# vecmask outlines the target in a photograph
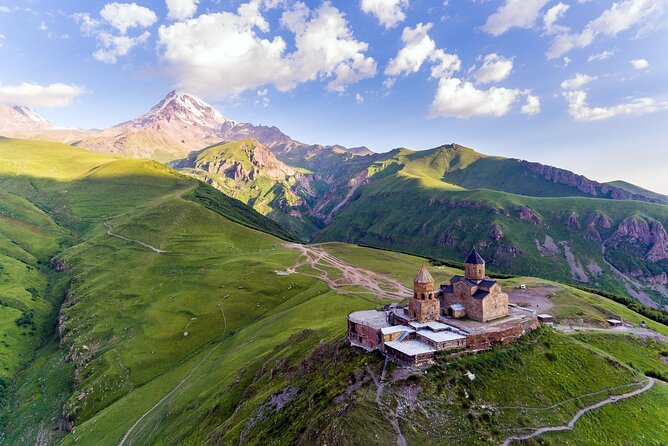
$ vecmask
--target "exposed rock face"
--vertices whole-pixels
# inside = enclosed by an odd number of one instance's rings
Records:
[[[518,215],[520,219],[526,221],[530,221],[538,225],[542,224],[542,219],[538,215],[534,213],[532,209],[526,206],[521,206],[523,207],[518,208]]]
[[[656,276],[650,277],[649,276],[646,280],[651,283],[656,284],[668,284],[668,276],[665,272],[661,274]]]
[[[610,229],[612,226],[612,222],[610,218],[606,215],[601,213],[595,213],[590,215],[589,224],[593,225],[596,227],[603,229]]]
[[[498,225],[494,225],[491,230],[489,236],[493,239],[497,241],[499,241],[503,236],[504,235],[501,229]]]
[[[576,174],[567,170],[532,162],[522,160],[518,160],[518,163],[530,171],[541,176],[546,180],[556,184],[563,184],[574,188],[587,195],[598,197],[616,199],[628,199],[651,202],[659,202],[658,200],[638,194],[631,193],[623,189],[594,181],[587,178],[582,175]]]
[[[589,224],[585,230],[584,237],[586,240],[595,241],[600,243],[603,241],[602,237],[596,228],[593,224]]]
[[[622,241],[626,240],[650,247],[644,258],[651,262],[657,262],[663,260],[668,259],[668,234],[661,222],[655,221],[649,223],[645,220],[637,217],[629,217],[624,220],[620,224],[611,240],[611,245],[616,248]]]
[[[546,234],[544,243],[542,244],[537,240],[535,240],[536,246],[538,250],[542,256],[548,255],[559,255],[561,251],[560,251],[559,247],[555,242],[553,238]]]
[[[569,228],[573,229],[580,228],[580,225],[578,221],[578,214],[574,212],[572,212],[567,218],[565,222],[565,225]]]
[[[659,222],[653,222],[651,229],[650,238],[654,244],[650,249],[646,256],[647,260],[653,262],[657,262],[663,260],[668,259],[668,235],[663,225]]]

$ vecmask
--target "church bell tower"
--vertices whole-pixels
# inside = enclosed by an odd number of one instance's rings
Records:
[[[408,313],[410,318],[415,319],[421,323],[438,320],[440,311],[440,302],[434,291],[434,280],[424,265],[423,265],[414,279],[413,288],[414,294],[409,301]]]

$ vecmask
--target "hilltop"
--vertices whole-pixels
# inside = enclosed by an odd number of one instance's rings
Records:
[[[516,345],[472,357],[442,360],[428,373],[403,376],[371,354],[357,354],[341,343],[348,312],[381,306],[407,286],[424,258],[342,244],[305,247],[285,242],[292,236],[259,213],[206,185],[152,161],[125,159],[46,142],[1,140],[0,187],[4,205],[0,262],[12,279],[0,288],[3,296],[18,296],[0,307],[3,320],[3,394],[0,421],[7,444],[133,444],[256,444],[271,436],[277,444],[317,444],[390,443],[400,434],[411,444],[465,437],[468,444],[483,444],[570,418],[580,407],[648,385],[643,373],[668,374],[660,359],[668,329],[611,300],[559,284],[528,278],[504,279],[502,285],[510,290],[522,282],[539,294],[559,322],[603,328],[608,317],[622,318],[636,327],[645,319],[648,326],[641,341],[621,334],[583,332],[575,336],[547,329]],[[667,435],[661,421],[668,396],[660,384],[627,403],[649,407],[614,440],[624,442],[642,433],[652,439]],[[516,406],[554,406],[559,408],[523,414],[504,408]],[[430,272],[438,282],[459,271],[433,266]],[[616,418],[626,413],[627,402],[605,410]],[[607,431],[615,428],[595,411],[591,415]],[[571,433],[577,439],[589,438],[586,430]]]
[[[104,131],[65,131],[46,128],[27,132],[37,138],[52,138],[97,151],[133,158],[150,158],[173,165],[188,174],[194,175],[288,228],[302,240],[354,242],[448,259],[457,259],[475,245],[497,270],[510,273],[539,275],[634,297],[647,305],[668,306],[668,222],[665,196],[623,182],[601,183],[570,171],[525,160],[488,156],[456,143],[418,152],[403,148],[376,154],[364,147],[349,149],[336,145],[305,144],[291,138],[276,127],[238,122],[224,117],[215,108],[191,94],[173,91],[146,113]],[[237,150],[239,144],[253,147],[247,150]]]

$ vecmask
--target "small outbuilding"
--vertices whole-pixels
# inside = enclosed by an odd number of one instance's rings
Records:
[[[536,316],[538,317],[539,322],[544,323],[554,323],[555,321],[555,317],[549,314],[540,314]]]
[[[607,321],[611,327],[622,327],[623,325],[623,321],[615,319],[607,319]]]

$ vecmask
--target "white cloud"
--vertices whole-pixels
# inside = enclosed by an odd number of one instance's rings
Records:
[[[395,84],[397,79],[395,77],[391,77],[385,79],[382,84],[387,89],[392,89]]]
[[[362,94],[357,93],[355,97],[356,102],[359,104],[363,103],[364,102],[364,98]]]
[[[165,0],[168,8],[168,18],[176,20],[181,20],[189,18],[193,16],[197,10],[199,0]]]
[[[131,49],[138,45],[145,43],[151,35],[147,30],[142,35],[135,37],[131,37],[123,35],[116,36],[104,31],[97,34],[97,39],[103,47],[93,52],[93,57],[97,60],[106,63],[113,64],[117,62],[118,58],[127,55]]]
[[[588,46],[599,36],[614,36],[637,25],[645,25],[658,17],[662,16],[668,0],[625,0],[615,3],[598,17],[587,24],[581,33],[577,34],[564,33],[556,37],[546,54],[549,59],[559,57],[575,48],[584,48]]]
[[[578,89],[587,84],[597,79],[597,76],[591,76],[581,73],[577,73],[574,78],[568,79],[564,81],[560,84],[561,88],[565,90],[573,90]]]
[[[543,17],[544,26],[546,34],[551,34],[564,33],[569,31],[569,28],[562,26],[556,24],[556,22],[569,10],[570,6],[561,2],[556,5],[552,7],[547,11]]]
[[[584,91],[577,90],[575,91],[567,91],[563,93],[568,102],[568,110],[570,115],[575,119],[579,121],[590,121],[606,119],[621,115],[641,115],[664,110],[668,110],[668,101],[657,101],[651,98],[641,98],[633,99],[625,103],[609,107],[591,107],[587,102],[587,93]]]
[[[588,57],[588,62],[596,61],[600,61],[608,59],[614,55],[616,51],[612,50],[606,50],[604,51],[599,53],[593,54]]]
[[[48,27],[44,21],[41,21],[40,25],[39,26],[39,30],[43,32],[44,32],[48,31]]]
[[[477,89],[472,83],[455,78],[444,78],[440,79],[436,95],[431,107],[431,116],[466,118],[472,116],[502,116],[508,113],[512,105],[523,95],[531,97],[529,90],[510,89],[498,87],[492,87],[486,90]],[[528,113],[532,111],[537,112],[534,99],[530,99],[533,105],[528,108],[523,107],[523,112]]]
[[[8,7],[4,6],[0,6],[0,13],[8,13],[12,12],[12,9]]]
[[[128,29],[135,27],[148,27],[154,24],[157,20],[156,14],[151,10],[145,7],[137,5],[136,3],[121,3],[113,2],[105,5],[100,12],[100,16],[112,26],[117,29],[124,35]]]
[[[236,13],[226,12],[204,14],[187,21],[161,26],[159,30],[159,43],[162,53],[162,58],[167,64],[179,87],[209,97],[220,97],[239,93],[245,90],[271,84],[281,91],[290,90],[300,83],[321,79],[329,79],[326,88],[331,91],[344,92],[347,85],[376,75],[376,61],[364,54],[369,44],[355,39],[343,13],[326,0],[318,9],[312,10],[301,2],[295,3],[290,10],[283,13],[281,19],[282,26],[294,34],[296,51],[286,53],[287,44],[280,35],[261,37],[255,32],[269,33],[269,25],[260,12],[261,6],[271,7],[275,2],[261,4],[259,0],[252,0],[239,6]]]
[[[630,61],[630,63],[634,69],[639,70],[643,70],[648,68],[649,66],[649,62],[645,59],[634,59]]]
[[[532,28],[540,14],[540,10],[547,4],[549,0],[505,0],[505,2],[494,14],[490,15],[482,29],[493,36],[498,36],[503,34],[513,27],[524,28]]]
[[[84,89],[75,85],[69,85],[61,83],[54,83],[44,86],[27,82],[13,86],[0,84],[0,102],[12,105],[19,105],[33,107],[55,108],[69,105],[74,98],[85,92]]]
[[[363,12],[374,15],[386,29],[392,28],[402,21],[406,18],[405,11],[409,4],[408,0],[361,0],[361,8]]]
[[[98,20],[94,19],[87,13],[76,13],[71,16],[75,22],[79,23],[80,28],[84,35],[89,36],[94,35],[100,26],[100,22]]]
[[[508,77],[512,70],[513,66],[513,60],[505,58],[494,53],[490,53],[484,57],[482,66],[474,72],[475,79],[480,83],[498,82],[503,80]]]
[[[4,44],[5,37],[4,35],[0,33],[0,48],[4,47],[3,46],[3,42]]]
[[[534,115],[540,112],[541,108],[540,104],[540,100],[536,95],[527,94],[526,102],[521,109],[521,113],[527,115]]]
[[[268,89],[266,88],[258,90],[257,91],[257,95],[262,97],[263,96],[267,96],[268,92]]]
[[[442,49],[437,49],[434,41],[428,34],[433,25],[430,23],[425,24],[419,23],[413,28],[405,27],[402,33],[402,39],[404,46],[397,54],[394,58],[389,61],[384,73],[389,76],[397,76],[403,74],[417,73],[426,61],[431,61],[434,65],[432,66],[431,75],[436,78],[447,77],[461,68],[461,61],[457,55],[449,54],[445,53]]]

